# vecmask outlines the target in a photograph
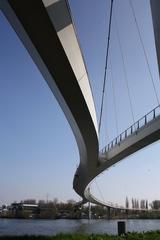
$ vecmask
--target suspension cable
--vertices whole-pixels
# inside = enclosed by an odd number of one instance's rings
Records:
[[[106,77],[108,62],[108,57],[109,51],[110,41],[111,29],[112,17],[113,1],[114,0],[111,0],[110,14],[109,21],[108,35],[107,46],[106,56],[105,63],[104,77],[103,82],[102,94],[101,105],[100,114],[99,123],[98,132],[100,133],[101,124],[102,118],[103,107],[104,99],[105,88],[106,82]]]
[[[110,59],[110,64],[111,78],[111,84],[113,95],[113,103],[114,107],[115,119],[116,127],[117,137],[118,135],[118,116],[117,112],[116,99],[115,90],[114,83],[113,70],[112,72],[113,67],[112,69],[111,55],[109,59]]]
[[[113,69],[112,71],[113,67],[112,69],[111,55],[110,58],[110,63],[111,77],[111,84],[113,95],[113,99],[114,111],[115,117],[116,127],[117,137],[118,135],[118,117],[117,110],[116,101],[116,97],[114,84]]]
[[[140,41],[143,51],[146,62],[148,69],[151,81],[152,81],[152,83],[155,94],[158,105],[160,105],[160,103],[156,89],[156,88],[153,77],[150,66],[149,62],[145,48],[141,34],[140,30],[136,16],[134,8],[131,0],[129,0],[129,2],[132,12],[136,27],[137,27],[137,30]]]
[[[131,97],[129,85],[127,74],[127,73],[125,65],[124,54],[123,55],[122,45],[121,43],[119,31],[117,21],[114,13],[113,11],[114,17],[114,18],[116,33],[117,37],[120,50],[121,57],[122,59],[123,69],[124,75],[124,79],[126,84],[127,90],[129,101],[130,108],[132,117],[133,125],[135,122],[135,120],[133,108]]]
[[[96,186],[103,201],[105,204],[105,200],[101,190],[100,191],[100,186],[99,188],[96,178],[95,180]]]

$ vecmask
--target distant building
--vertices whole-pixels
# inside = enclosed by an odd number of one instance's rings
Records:
[[[21,209],[28,210],[36,210],[34,209],[38,208],[38,204],[33,204],[19,203],[12,203],[11,206],[12,211],[13,209],[18,210],[16,209],[23,210]]]
[[[32,204],[20,203],[12,203],[10,209],[11,213],[12,211],[13,216],[19,217],[22,218],[30,218],[34,217],[35,213],[37,213],[37,212],[39,208],[40,207],[36,204]]]
[[[5,203],[4,206],[3,204],[0,211],[1,215],[2,216],[6,216],[9,210],[8,211],[8,207]]]

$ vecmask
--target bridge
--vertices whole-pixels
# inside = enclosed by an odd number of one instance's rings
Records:
[[[35,1],[7,0],[0,0],[0,8],[11,24],[44,77],[48,85],[59,103],[72,129],[76,139],[79,150],[80,159],[80,163],[76,171],[73,182],[73,188],[82,198],[82,203],[91,202],[114,208],[118,208],[95,198],[90,191],[90,184],[94,178],[105,170],[121,160],[154,142],[160,138],[160,107],[159,105],[133,124],[113,140],[101,150],[99,148],[99,128],[92,94],[87,70],[81,49],[77,37],[76,31],[71,14],[68,2],[64,0],[39,0]],[[160,4],[159,0],[151,0],[151,5],[157,53],[158,65],[160,67],[160,38],[159,31],[160,25],[159,16]],[[111,6],[110,19],[111,24],[112,8]],[[102,96],[102,109],[103,107],[103,94]],[[106,58],[106,65],[108,53],[107,51]],[[121,210],[126,208],[119,207]],[[108,42],[108,50],[109,48],[109,40]]]

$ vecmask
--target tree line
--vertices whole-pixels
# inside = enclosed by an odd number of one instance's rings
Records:
[[[125,204],[125,208],[130,209],[128,208],[137,209],[147,209],[145,210],[149,209],[149,207],[154,210],[156,210],[160,209],[160,200],[154,200],[150,203],[149,204],[147,199],[141,199],[141,200],[134,198],[130,199],[132,200],[130,202],[128,197],[126,197]]]

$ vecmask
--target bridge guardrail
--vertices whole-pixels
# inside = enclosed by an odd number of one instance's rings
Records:
[[[159,116],[160,116],[160,105],[159,105],[156,107],[148,113],[141,118],[128,128],[124,131],[121,133],[103,148],[103,149],[99,152],[104,153],[110,150],[117,145],[119,145],[121,142],[122,141],[134,133],[135,133],[140,129],[145,126],[150,122],[155,119]]]
[[[107,202],[100,201],[99,199],[92,194],[91,195],[90,189],[88,189],[88,193],[92,199],[93,199],[97,202],[99,202],[103,205],[104,204],[109,207],[114,208],[119,208],[117,209],[121,208],[119,209],[125,209],[125,207],[117,204],[118,203],[115,204],[109,201]]]

